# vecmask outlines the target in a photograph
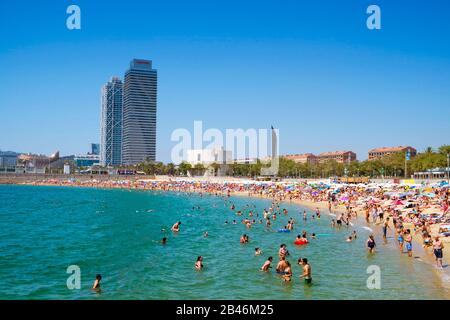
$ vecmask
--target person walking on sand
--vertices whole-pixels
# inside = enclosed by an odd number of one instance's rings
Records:
[[[439,236],[436,236],[434,241],[433,242],[434,256],[435,254],[436,260],[436,266],[442,270],[443,268],[442,264],[443,254],[443,250],[444,246]]]

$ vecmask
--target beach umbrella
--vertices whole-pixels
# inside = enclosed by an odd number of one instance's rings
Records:
[[[427,197],[432,198],[436,197],[436,194],[429,192],[427,193],[423,193],[422,195]]]

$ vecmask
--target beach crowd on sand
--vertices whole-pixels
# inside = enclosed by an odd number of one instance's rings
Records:
[[[434,258],[437,269],[443,269],[442,258],[447,255],[448,247],[443,245],[450,240],[450,185],[444,181],[431,184],[404,184],[382,183],[350,184],[310,181],[294,181],[272,182],[234,179],[208,180],[185,178],[101,180],[92,179],[82,180],[72,179],[46,179],[29,181],[24,184],[132,189],[160,191],[193,192],[202,195],[213,195],[222,197],[225,201],[229,201],[230,208],[247,228],[251,229],[252,224],[262,223],[269,227],[275,227],[277,215],[287,214],[287,210],[281,207],[284,202],[298,203],[313,210],[312,218],[320,219],[320,214],[327,211],[331,218],[331,227],[339,228],[351,225],[359,219],[379,232],[379,237],[386,242],[389,235],[394,237],[400,252],[406,252],[409,257],[413,256],[414,246],[419,244],[429,256]],[[253,210],[236,208],[230,199],[233,195],[264,198],[272,200],[272,205],[260,214]],[[292,281],[292,267],[286,258],[289,254],[285,244],[281,244],[278,254],[279,261],[275,269],[285,281]],[[308,285],[312,282],[310,261],[306,258],[299,258],[298,263],[303,270],[301,276]],[[296,237],[295,245],[309,245],[309,240],[316,235],[304,232]],[[371,234],[365,243],[369,254],[376,254],[376,234]],[[279,226],[278,232],[290,232],[294,230],[295,218],[289,218],[287,225]],[[271,267],[273,258],[271,255],[260,269],[267,272]],[[195,262],[195,268],[199,270],[203,269],[203,257],[199,256]],[[180,232],[180,222],[176,222],[172,228],[172,232]],[[241,244],[249,243],[249,236],[245,234],[240,239]],[[352,242],[357,236],[355,232],[344,241]],[[307,214],[305,210],[299,219],[308,219]],[[261,255],[261,248],[255,248],[255,255]],[[167,238],[160,242],[165,243]]]

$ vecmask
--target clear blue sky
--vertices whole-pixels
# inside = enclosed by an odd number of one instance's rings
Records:
[[[272,124],[280,129],[280,153],[318,152],[347,149],[355,150],[359,159],[366,159],[368,149],[380,146],[411,145],[421,150],[428,146],[436,147],[450,141],[450,2],[445,0],[423,1],[390,0],[386,1],[311,1],[289,0],[278,1],[220,0],[162,1],[43,0],[39,1],[0,1],[0,149],[24,152],[51,153],[58,148],[63,155],[88,152],[89,142],[99,142],[100,102],[100,87],[113,75],[122,77],[132,58],[151,59],[159,75],[157,160],[169,161],[171,148],[170,133],[177,128],[193,129],[193,120],[203,120],[205,128],[267,128]],[[366,7],[371,4],[379,4],[382,15],[382,30],[372,32],[366,28]],[[69,31],[66,27],[66,9],[72,3],[81,7],[82,30]]]

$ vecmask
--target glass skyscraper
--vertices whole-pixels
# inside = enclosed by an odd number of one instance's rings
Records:
[[[137,59],[133,59],[130,64],[130,68],[125,74],[123,93],[123,134],[122,157],[122,163],[129,165],[135,164],[146,160],[155,161],[156,157],[156,121],[157,99],[157,70],[152,68],[152,61]]]
[[[104,166],[113,166],[122,164],[122,132],[123,102],[123,83],[119,78],[113,77],[102,89],[101,127],[100,160],[100,164]]]

